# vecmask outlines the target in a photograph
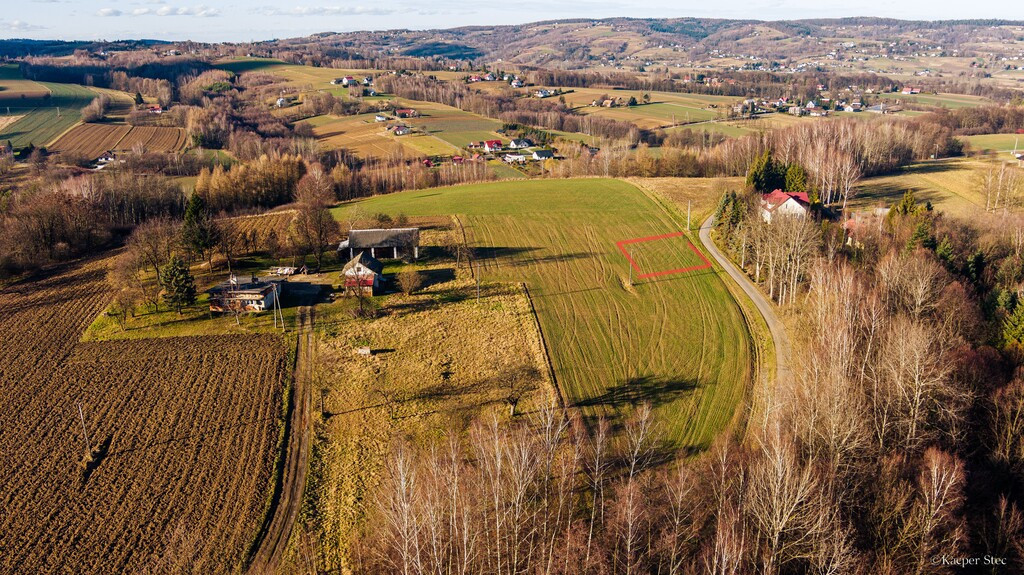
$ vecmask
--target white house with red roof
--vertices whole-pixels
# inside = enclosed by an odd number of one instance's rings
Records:
[[[489,140],[485,141],[483,146],[485,150],[489,152],[500,151],[503,149],[503,144],[501,140]]]
[[[787,192],[777,189],[770,193],[762,195],[761,204],[761,211],[763,219],[767,222],[771,222],[773,215],[777,214],[804,217],[810,212],[810,201],[807,193],[803,192]]]

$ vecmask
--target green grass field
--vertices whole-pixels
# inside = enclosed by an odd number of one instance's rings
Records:
[[[10,140],[14,147],[18,148],[33,144],[37,146],[45,146],[80,121],[80,110],[95,98],[97,94],[85,87],[71,84],[38,83],[50,91],[48,97],[24,98],[0,102],[0,114],[22,116],[16,121],[0,128],[0,141]]]
[[[530,289],[560,386],[569,403],[582,408],[586,416],[604,414],[619,422],[635,404],[648,400],[654,406],[667,438],[677,447],[704,448],[733,421],[751,378],[752,353],[750,337],[741,311],[714,268],[659,277],[628,285],[629,267],[615,242],[679,231],[685,226],[651,197],[625,181],[599,179],[502,182],[413,191],[366,199],[357,205],[367,212],[405,213],[409,216],[458,214],[479,257],[479,267],[485,280],[524,281]],[[699,260],[681,237],[644,245],[637,253],[645,272],[686,267]],[[339,218],[351,207],[344,206],[335,209]]]
[[[983,135],[968,136],[960,138],[970,144],[971,150],[978,150],[995,152],[1000,158],[1008,160],[1016,160],[1013,156],[1013,152],[1016,148],[1017,152],[1024,150],[1024,135],[1020,134],[985,134]]]

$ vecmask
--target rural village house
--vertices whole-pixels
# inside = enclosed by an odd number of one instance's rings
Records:
[[[349,257],[353,257],[360,251],[369,250],[371,257],[390,257],[395,259],[410,256],[414,259],[419,258],[419,228],[393,228],[391,229],[372,229],[352,230],[347,240],[342,241],[339,245],[339,251],[348,250]]]
[[[239,311],[248,312],[261,312],[273,307],[282,290],[283,280],[265,280],[252,276],[248,282],[242,282],[233,275],[230,279],[215,286],[207,291],[209,295],[209,310],[217,312]]]
[[[810,203],[807,193],[803,192],[784,192],[778,189],[768,194],[764,194],[761,199],[761,213],[763,218],[766,222],[770,222],[774,214],[789,215],[793,215],[802,217],[807,215],[810,210]]]
[[[508,148],[513,149],[523,149],[531,147],[534,145],[533,142],[528,139],[514,139],[510,141]]]
[[[486,152],[490,152],[499,151],[503,149],[503,144],[501,140],[488,140],[484,142],[483,146]]]
[[[555,158],[552,150],[543,149],[545,150],[535,150],[532,155],[532,158],[537,161]]]
[[[383,265],[380,261],[369,255],[365,251],[361,251],[343,266],[342,276],[346,295],[355,295],[359,293],[366,295],[373,295],[383,280]]]

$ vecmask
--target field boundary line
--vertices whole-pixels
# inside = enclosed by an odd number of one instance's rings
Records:
[[[527,300],[533,321],[537,332],[542,353],[555,398],[563,412],[567,409],[564,397],[558,384],[557,379],[553,365],[536,309],[531,295],[525,282],[518,282],[521,289]]]

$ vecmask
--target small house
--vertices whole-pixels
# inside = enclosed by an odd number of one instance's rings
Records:
[[[375,122],[384,122],[388,121],[389,118],[387,116],[380,114],[376,114],[374,120],[375,118]]]
[[[407,118],[418,117],[418,112],[414,109],[397,109],[395,112],[396,116],[400,118]]]
[[[810,211],[810,203],[807,193],[803,192],[785,192],[777,189],[770,193],[763,195],[761,199],[761,213],[764,220],[770,223],[774,215],[788,215],[800,217],[806,216]]]
[[[499,138],[498,140],[488,140],[484,142],[483,146],[484,150],[488,152],[492,152],[499,151],[503,149],[503,143]]]
[[[402,136],[411,133],[411,129],[407,126],[401,125],[393,128],[393,133],[397,136]]]
[[[532,155],[533,160],[540,161],[554,158],[553,151],[548,149],[541,150],[535,150]]]
[[[351,76],[347,76],[341,79],[341,85],[346,87],[358,84],[355,78]]]
[[[539,89],[534,92],[535,97],[540,98],[546,98],[555,95],[553,91],[546,89]]]
[[[253,275],[247,283],[232,275],[230,279],[215,286],[207,291],[209,295],[209,310],[217,312],[261,312],[272,308],[280,295],[283,284],[282,280],[263,280]]]
[[[526,162],[526,157],[521,154],[506,154],[503,158],[504,161],[509,164],[522,164]]]
[[[531,147],[534,145],[532,141],[528,139],[514,139],[510,141],[508,148],[513,149],[523,149]]]
[[[360,251],[369,251],[371,257],[390,257],[395,259],[411,255],[413,259],[418,258],[419,236],[419,228],[393,228],[389,229],[371,229],[351,230],[348,239],[343,241],[339,244],[339,251],[348,251],[349,257],[353,257]]]
[[[510,86],[513,88],[520,88],[524,87],[524,83],[519,79],[518,78],[511,81]]]
[[[383,279],[382,273],[383,265],[380,261],[369,255],[365,251],[361,251],[343,266],[342,275],[345,295],[354,295],[358,294],[373,295],[378,289]]]

